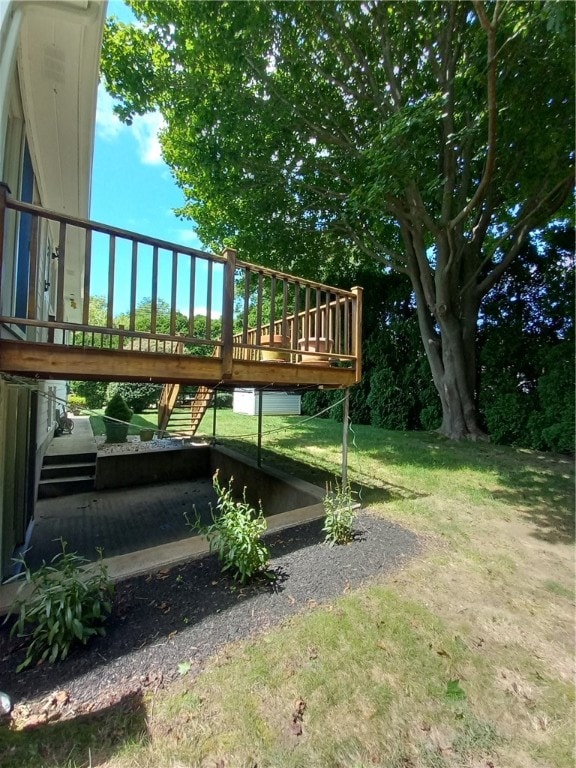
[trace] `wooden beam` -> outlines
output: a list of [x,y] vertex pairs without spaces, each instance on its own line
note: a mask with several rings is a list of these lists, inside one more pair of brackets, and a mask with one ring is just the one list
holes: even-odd
[[[0,371],[9,373],[49,379],[101,380],[116,381],[146,381],[214,386],[223,380],[222,361],[217,357],[211,357],[143,352],[105,348],[84,348],[64,345],[2,340],[0,344]],[[355,380],[354,368],[343,368],[249,360],[234,360],[231,376],[228,380],[229,386],[277,386],[283,388],[312,386],[339,387],[351,386]]]

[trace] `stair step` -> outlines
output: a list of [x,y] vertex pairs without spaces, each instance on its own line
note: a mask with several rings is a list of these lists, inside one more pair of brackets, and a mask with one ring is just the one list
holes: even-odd
[[95,475],[80,475],[76,476],[63,478],[52,478],[39,481],[38,490],[38,499],[48,498],[52,498],[60,496],[92,491],[94,488]]
[[96,463],[97,454],[96,451],[92,452],[65,454],[57,453],[45,454],[43,458],[43,466],[57,464],[71,464]]
[[75,463],[49,464],[42,467],[41,474],[41,480],[45,479],[60,478],[82,475],[89,475],[95,473],[95,462]]

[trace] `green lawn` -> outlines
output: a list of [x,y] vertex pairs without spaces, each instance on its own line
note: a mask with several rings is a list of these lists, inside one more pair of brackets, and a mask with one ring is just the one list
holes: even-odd
[[[275,630],[225,649],[197,678],[185,673],[177,685],[147,693],[136,709],[118,707],[86,717],[22,731],[0,731],[0,754],[6,755],[2,766],[75,766],[104,765],[114,768],[174,767],[343,768],[569,768],[573,767],[574,539],[574,475],[572,459],[478,443],[450,443],[431,433],[397,433],[356,425],[350,436],[349,474],[366,510],[417,531],[425,543],[425,553],[400,571],[291,620]],[[264,417],[263,460],[318,483],[334,478],[340,469],[342,426],[331,421],[286,417]],[[216,438],[253,456],[256,450],[256,418],[218,410]],[[298,708],[302,708],[302,733],[295,736],[291,724]],[[212,435],[212,412],[206,414],[200,433]]]

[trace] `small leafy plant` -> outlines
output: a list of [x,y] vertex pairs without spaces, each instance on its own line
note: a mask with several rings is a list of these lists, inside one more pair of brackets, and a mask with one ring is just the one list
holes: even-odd
[[204,526],[197,515],[194,523],[188,523],[208,539],[210,550],[218,553],[223,572],[230,571],[233,579],[244,584],[256,575],[265,572],[270,556],[269,550],[261,540],[262,535],[268,527],[261,506],[258,512],[246,502],[246,487],[244,487],[242,501],[238,501],[233,498],[232,486],[233,478],[231,478],[227,486],[220,485],[217,471],[213,478],[213,485],[218,497],[215,513],[212,508],[212,523]]
[[331,545],[349,543],[353,538],[353,526],[356,515],[354,496],[349,484],[342,486],[336,481],[334,488],[328,486],[323,502],[325,517],[323,529],[326,535],[324,540]]
[[90,561],[74,553],[66,553],[66,542],[62,541],[62,550],[49,562],[32,572],[22,560],[25,570],[25,580],[18,591],[18,595],[30,584],[32,592],[16,599],[7,618],[18,611],[18,617],[11,630],[11,635],[29,639],[26,658],[17,668],[17,673],[32,664],[46,660],[53,664],[58,658],[65,659],[73,643],[78,642],[85,644],[91,636],[105,634],[103,624],[112,608],[113,585],[110,580],[100,552],[100,560],[95,571],[84,568]]

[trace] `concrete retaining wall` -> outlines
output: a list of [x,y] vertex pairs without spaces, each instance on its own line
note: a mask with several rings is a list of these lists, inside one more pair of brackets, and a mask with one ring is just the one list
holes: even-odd
[[95,486],[97,490],[137,486],[156,483],[211,477],[218,468],[222,484],[226,484],[232,476],[235,493],[240,497],[245,486],[248,502],[257,509],[261,500],[265,516],[298,510],[322,503],[324,492],[321,488],[269,467],[258,467],[255,461],[223,447],[203,445],[159,451],[149,451],[101,456],[97,460]]
[[157,451],[149,451],[101,456],[97,458],[95,485],[96,490],[127,487],[181,480],[187,480],[211,476],[210,447],[206,445]]
[[212,474],[218,469],[222,481],[227,482],[232,475],[234,479],[233,485],[235,491],[239,496],[246,486],[247,501],[257,508],[261,499],[265,516],[272,515],[321,503],[324,496],[323,489],[269,467],[258,467],[255,461],[223,447],[213,447],[211,451],[211,466]]

